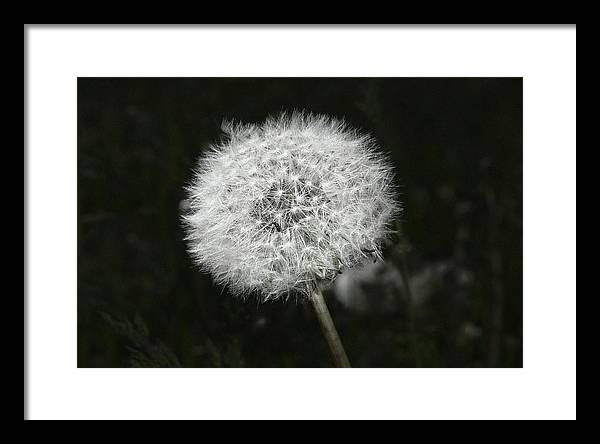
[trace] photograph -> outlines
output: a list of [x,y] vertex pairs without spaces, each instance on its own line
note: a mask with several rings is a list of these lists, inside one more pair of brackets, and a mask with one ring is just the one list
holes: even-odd
[[77,161],[77,314],[76,363],[78,368],[412,368],[523,368],[523,77],[87,77],[76,77]]

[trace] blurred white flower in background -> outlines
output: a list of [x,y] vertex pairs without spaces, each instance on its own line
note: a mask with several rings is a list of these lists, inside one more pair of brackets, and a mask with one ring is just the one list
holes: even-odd
[[187,232],[188,250],[197,263],[214,277],[217,283],[226,285],[238,296],[257,294],[264,300],[300,295],[310,296],[320,281],[333,281],[343,269],[356,266],[367,260],[381,259],[381,246],[392,230],[391,221],[401,212],[393,182],[392,166],[385,156],[377,150],[373,140],[348,127],[344,122],[330,117],[296,112],[269,119],[260,125],[227,123],[222,126],[228,138],[224,142],[214,145],[200,159],[192,182],[188,188],[188,208],[183,217]]
[[346,308],[352,311],[361,313],[378,312],[393,312],[399,305],[403,292],[403,279],[401,273],[396,267],[385,262],[372,262],[356,268],[350,273],[343,273],[335,282],[333,290],[336,299]]
[[408,277],[411,291],[411,301],[407,293],[403,275],[397,264],[391,261],[371,263],[357,267],[350,273],[344,273],[335,281],[333,292],[337,300],[347,309],[351,311],[364,314],[371,313],[390,313],[399,309],[403,304],[408,303],[418,307],[429,302],[436,291],[446,288],[448,279],[454,280],[458,286],[468,286],[472,279],[471,273],[457,265],[451,260],[445,260],[427,264],[421,267]]

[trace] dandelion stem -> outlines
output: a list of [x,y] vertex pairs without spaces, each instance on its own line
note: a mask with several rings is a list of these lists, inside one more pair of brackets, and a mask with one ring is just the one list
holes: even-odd
[[345,368],[349,368],[351,366],[345,351],[338,333],[336,329],[325,301],[320,289],[317,289],[313,294],[311,298],[312,303],[320,323],[322,331],[328,344],[336,367]]

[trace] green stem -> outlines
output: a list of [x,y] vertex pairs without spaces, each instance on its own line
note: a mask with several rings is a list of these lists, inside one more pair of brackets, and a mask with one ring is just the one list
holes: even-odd
[[313,294],[311,298],[312,303],[320,323],[322,331],[328,344],[336,367],[345,368],[349,368],[351,366],[345,351],[338,333],[336,329],[325,301],[320,289],[317,289]]

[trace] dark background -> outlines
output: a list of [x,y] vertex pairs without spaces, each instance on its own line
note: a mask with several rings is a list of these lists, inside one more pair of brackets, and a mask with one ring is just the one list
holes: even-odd
[[119,79],[79,78],[78,83],[78,367],[178,366],[193,367],[330,367],[331,360],[310,305],[278,302],[260,305],[256,300],[240,301],[211,283],[211,278],[195,269],[187,254],[179,217],[185,196],[183,187],[191,178],[191,171],[201,150],[221,136],[220,125],[224,118],[256,123],[283,110],[300,109],[342,117],[352,125],[371,133],[395,163],[405,211],[399,224],[401,235],[386,251],[386,263],[371,273],[351,272],[353,299],[343,301],[334,290],[326,293],[330,309],[354,367],[522,367],[522,78],[336,78],[235,78]]

